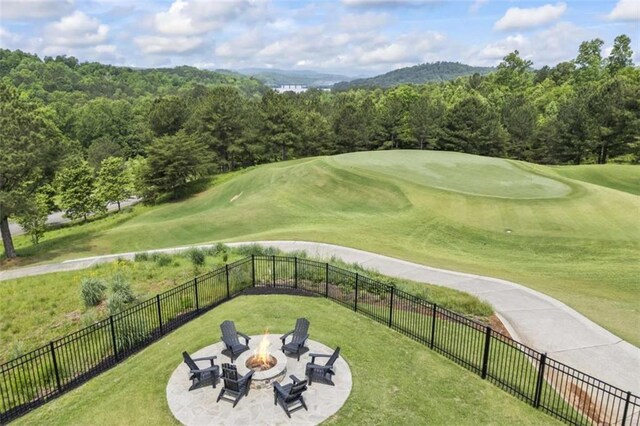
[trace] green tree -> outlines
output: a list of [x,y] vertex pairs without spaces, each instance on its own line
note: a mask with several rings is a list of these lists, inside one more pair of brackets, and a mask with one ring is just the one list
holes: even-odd
[[119,212],[121,208],[120,202],[131,196],[132,190],[132,178],[124,159],[119,157],[110,157],[101,162],[96,184],[97,188],[97,197],[102,200],[108,203],[117,203]]
[[616,37],[610,54],[607,60],[607,69],[611,74],[615,74],[620,70],[624,68],[633,66],[633,51],[631,48],[631,39],[626,35],[623,34]]
[[523,160],[530,159],[529,152],[531,149],[531,143],[536,127],[536,111],[534,106],[525,95],[521,94],[509,96],[505,102],[502,113],[502,117],[505,128],[509,135],[509,142],[507,148],[507,152],[510,157]]
[[186,104],[184,100],[177,96],[167,96],[155,99],[149,112],[149,126],[156,136],[172,135],[178,132],[182,127],[188,117],[189,112]]
[[142,175],[145,188],[144,195],[147,200],[155,199],[164,193],[171,193],[175,199],[178,195],[181,189],[185,187],[187,183],[203,175],[205,165],[208,159],[206,146],[187,135],[183,130],[174,135],[161,137],[156,139],[154,143],[148,148],[148,156]]
[[530,85],[534,76],[531,71],[532,61],[521,58],[518,50],[515,50],[504,57],[502,61],[498,66],[495,74],[497,83],[507,87],[512,90],[516,90],[521,89]]
[[237,89],[230,87],[218,87],[211,90],[200,102],[196,107],[186,126],[187,132],[195,136],[200,143],[208,147],[210,151],[215,154],[219,169],[226,170],[235,168],[235,158],[233,154],[238,150],[231,147],[238,147],[243,143],[245,135],[247,118],[245,101]]
[[488,156],[502,156],[504,153],[506,134],[496,113],[485,100],[476,96],[469,96],[456,104],[447,114],[447,123],[444,131],[442,149],[457,151]]
[[96,193],[94,171],[87,162],[83,160],[61,170],[56,177],[56,183],[60,197],[60,205],[65,212],[66,216],[73,220],[74,219],[82,218],[85,222],[89,214],[96,213],[100,213],[106,211],[106,202],[98,197]]
[[294,106],[291,97],[295,96],[290,93],[280,94],[271,91],[262,96],[261,108],[263,128],[261,134],[270,151],[272,160],[288,160],[288,156],[295,157],[295,151],[296,147],[300,141],[298,124],[295,118],[294,111]]
[[21,227],[22,227],[26,234],[30,236],[34,245],[37,245],[47,229],[46,225],[48,216],[50,212],[50,201],[48,195],[43,192],[34,194],[32,199],[28,199],[19,215],[17,215],[16,220]]
[[600,39],[594,39],[592,40],[582,42],[579,47],[579,51],[575,61],[578,67],[576,71],[577,72],[578,80],[582,83],[590,83],[594,82],[600,78],[602,69],[603,62],[601,52],[602,47],[605,43]]
[[428,94],[421,94],[411,105],[409,109],[408,120],[412,136],[417,143],[420,150],[435,148],[441,133],[445,111],[445,106],[439,99],[435,99]]
[[38,106],[7,83],[0,82],[0,229],[6,258],[13,258],[17,256],[8,224],[9,217],[21,213],[27,204],[27,200],[33,198],[39,187],[50,180],[60,159],[68,150],[59,131]]

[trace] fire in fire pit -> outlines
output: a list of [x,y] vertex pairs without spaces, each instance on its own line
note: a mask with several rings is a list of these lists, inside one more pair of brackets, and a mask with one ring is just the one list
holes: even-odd
[[245,363],[246,367],[254,371],[263,371],[268,370],[275,366],[277,362],[276,358],[269,353],[268,349],[269,345],[268,334],[268,330],[265,330],[263,337],[253,355],[249,357]]

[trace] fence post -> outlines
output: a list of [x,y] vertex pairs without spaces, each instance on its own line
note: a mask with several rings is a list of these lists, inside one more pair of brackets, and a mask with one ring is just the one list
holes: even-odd
[[229,276],[229,268],[228,264],[225,264],[226,280],[227,299],[230,299],[230,293]]
[[272,286],[275,287],[276,279],[276,268],[275,255],[272,255]]
[[360,274],[356,273],[355,278],[355,290],[354,307],[354,311],[358,312],[357,311],[358,295],[358,287],[359,275]]
[[294,257],[294,288],[298,289],[298,261],[297,257],[298,256]]
[[394,295],[395,291],[395,287],[391,286],[390,305],[390,311],[388,325],[391,329],[392,325],[393,313]]
[[161,305],[160,298],[159,294],[157,295],[156,296],[156,301],[158,313],[159,326],[161,335],[164,334],[162,316],[161,309]]
[[198,285],[198,280],[196,276],[194,279],[195,298],[196,306],[196,311],[199,311],[199,304]]
[[55,353],[55,347],[53,341],[50,341],[50,350],[51,352],[53,365],[55,373],[56,383],[59,394],[62,390],[58,367],[57,360]]
[[534,400],[534,407],[539,409],[542,390],[544,379],[544,373],[546,362],[547,356],[548,355],[545,353],[541,355],[537,380],[536,385]]
[[436,318],[437,304],[434,303],[432,309],[432,324],[431,331],[430,348],[433,349],[434,347],[435,336],[436,328]]
[[326,284],[325,297],[328,297],[329,293],[329,265],[327,262],[325,265],[325,282]]
[[484,351],[482,365],[482,370],[481,376],[484,380],[487,375],[489,355],[490,350],[491,332],[492,328],[486,325]]
[[254,288],[256,286],[255,273],[255,255],[253,254],[251,255],[252,271],[252,284]]
[[110,326],[112,339],[114,354],[115,360],[118,361],[119,359],[116,339],[114,322],[113,315],[110,315],[109,320],[110,318]]
[[631,391],[627,391],[627,392],[623,414],[621,425],[623,426],[625,425],[628,413],[628,411],[630,403]]

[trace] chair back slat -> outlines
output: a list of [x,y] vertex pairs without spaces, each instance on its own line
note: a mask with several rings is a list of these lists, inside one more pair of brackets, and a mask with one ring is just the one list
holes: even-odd
[[297,343],[303,343],[308,333],[309,325],[309,321],[304,318],[298,318],[295,325],[294,332],[292,338],[292,342]]
[[233,321],[225,320],[220,326],[221,331],[224,342],[228,344],[238,344],[239,342],[238,335]]
[[325,366],[333,366],[339,355],[340,349],[340,347],[337,347],[333,354],[331,356],[328,360]]
[[238,381],[238,377],[237,368],[234,364],[224,363],[222,365],[222,377],[224,381],[224,387],[229,390],[238,392],[240,387]]
[[187,352],[186,351],[182,353],[185,364],[186,363],[190,370],[198,370],[200,369]]
[[284,399],[286,403],[290,403],[300,399],[303,392],[307,390],[307,381],[298,382],[291,387],[288,394]]

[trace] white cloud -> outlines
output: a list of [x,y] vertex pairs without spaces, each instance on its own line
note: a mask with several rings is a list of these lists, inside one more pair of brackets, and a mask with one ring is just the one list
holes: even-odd
[[200,35],[221,27],[230,22],[239,18],[252,16],[256,9],[260,9],[263,4],[262,0],[216,1],[202,0],[175,0],[171,5],[168,11],[155,14],[154,19],[154,27],[160,33],[170,35]]
[[529,40],[521,34],[518,34],[513,36],[509,36],[504,39],[494,43],[491,43],[484,47],[479,53],[479,57],[482,59],[495,60],[499,60],[506,56],[507,54],[516,50],[522,51],[523,48],[528,44]]
[[526,8],[513,7],[508,9],[504,16],[495,23],[494,29],[501,30],[520,29],[531,28],[549,23],[557,19],[566,11],[567,7],[565,3],[559,3],[555,5],[549,4],[540,7]]
[[347,31],[361,31],[375,29],[380,29],[386,25],[390,20],[389,14],[383,13],[367,12],[362,14],[349,14],[342,17],[339,22],[340,28]]
[[100,23],[100,21],[95,18],[90,17],[79,11],[75,11],[71,15],[64,17],[59,21],[48,25],[44,31],[45,43],[50,46],[90,46],[100,44],[107,39],[109,30],[108,26]]
[[477,13],[482,6],[488,2],[488,0],[474,0],[472,4],[470,6],[469,11],[473,13]]
[[159,36],[139,36],[134,39],[135,44],[145,53],[154,54],[166,54],[175,53],[180,54],[192,51],[202,46],[204,40],[200,37],[177,36],[173,37]]
[[1,26],[0,27],[0,46],[6,48],[10,48],[16,45],[20,42],[21,38],[19,35],[11,32]]
[[607,15],[607,19],[617,21],[635,21],[640,20],[640,3],[636,0],[619,0],[613,10]]
[[66,14],[73,10],[74,4],[74,0],[2,0],[0,10],[2,19],[11,20],[29,20],[36,19],[57,18]]
[[521,57],[534,61],[534,66],[553,65],[559,62],[569,60],[576,56],[580,42],[589,36],[588,32],[582,28],[568,22],[560,22],[550,28],[538,32],[528,37],[521,34],[511,35],[503,39],[480,48],[472,49],[464,58],[466,62],[478,65],[496,65],[505,56],[515,50],[519,50]]

